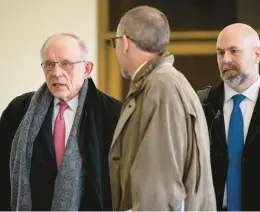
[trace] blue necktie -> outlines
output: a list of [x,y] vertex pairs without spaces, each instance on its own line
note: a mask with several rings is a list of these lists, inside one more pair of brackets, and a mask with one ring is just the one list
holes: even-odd
[[240,94],[232,96],[234,104],[232,112],[230,118],[228,134],[228,155],[229,159],[227,179],[227,199],[228,211],[241,211],[241,197],[242,189],[241,191],[242,185],[242,166],[241,162],[242,158],[244,143],[244,127],[243,116],[241,110],[239,106],[241,102],[245,99],[245,95]]

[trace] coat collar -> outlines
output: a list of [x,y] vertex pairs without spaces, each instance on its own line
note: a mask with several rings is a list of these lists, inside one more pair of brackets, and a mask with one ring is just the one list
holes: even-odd
[[127,96],[127,98],[134,96],[136,96],[136,92],[137,93],[145,87],[145,83],[146,79],[151,72],[162,65],[162,64],[167,63],[173,64],[174,60],[174,56],[167,52],[162,55],[156,57],[152,60],[148,62],[140,69],[131,82],[129,92]]

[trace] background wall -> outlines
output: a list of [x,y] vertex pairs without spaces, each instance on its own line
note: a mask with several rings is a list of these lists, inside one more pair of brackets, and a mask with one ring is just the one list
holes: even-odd
[[46,0],[42,1],[34,0],[0,0],[0,25],[1,29],[0,38],[0,115],[11,100],[15,97],[29,91],[37,90],[44,81],[44,76],[40,64],[41,63],[39,51],[46,38],[53,34],[58,33],[65,32],[77,34],[86,42],[90,53],[95,64],[95,67],[92,76],[95,82],[97,82],[97,11],[97,5],[96,0]]

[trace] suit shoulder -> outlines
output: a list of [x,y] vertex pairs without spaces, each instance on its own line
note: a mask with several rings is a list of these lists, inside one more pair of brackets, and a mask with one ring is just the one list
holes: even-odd
[[9,103],[9,107],[10,106],[16,107],[14,106],[20,107],[25,106],[29,106],[29,104],[31,100],[31,99],[35,92],[29,92],[24,94],[23,94],[16,97]]
[[184,75],[174,67],[172,66],[167,66],[161,68],[157,70],[149,76],[147,78],[147,83],[150,88],[152,86],[159,90],[160,88],[163,92],[172,93],[177,90],[183,92],[193,90],[190,84]]
[[102,101],[106,107],[109,107],[114,108],[120,110],[121,110],[122,104],[120,101],[106,94],[99,90],[96,91],[98,91],[98,95],[101,102]]
[[31,92],[18,96],[12,100],[3,112],[0,119],[0,134],[1,136],[6,138],[6,143],[5,143],[3,148],[6,149],[10,149],[10,146],[12,142],[13,136],[14,136],[17,129],[27,110],[34,92]]
[[188,82],[185,76],[173,66],[167,66],[159,68],[153,72],[150,76],[151,79],[149,80],[155,81],[158,83],[164,84],[168,83],[177,86],[180,84],[182,86],[186,86],[184,85]]
[[24,94],[23,94],[16,97],[11,101],[3,112],[3,115],[8,113],[9,114],[11,113],[15,115],[18,114],[24,114],[26,111],[30,103],[30,101],[32,97],[35,92],[29,92]]
[[207,100],[211,90],[212,86],[211,85],[207,85],[209,86],[206,86],[203,88],[197,91],[197,94],[201,102],[203,102]]
[[24,103],[30,101],[35,92],[30,92],[23,94],[16,97],[10,102],[12,103]]
[[198,92],[210,89],[214,86],[211,85],[208,85],[202,88],[197,90],[197,92]]

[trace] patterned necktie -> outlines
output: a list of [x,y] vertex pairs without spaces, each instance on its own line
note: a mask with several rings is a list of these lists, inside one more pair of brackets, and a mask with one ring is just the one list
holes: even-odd
[[56,160],[57,168],[59,168],[61,163],[62,157],[64,153],[65,149],[65,127],[64,112],[69,106],[64,102],[60,102],[58,103],[59,107],[59,112],[56,118],[54,128],[53,134],[54,140],[55,152],[56,156]]
[[234,104],[232,112],[230,118],[228,134],[228,155],[229,159],[227,179],[227,195],[228,211],[241,211],[241,204],[242,182],[242,166],[241,162],[242,158],[244,143],[244,127],[243,116],[241,110],[239,106],[241,102],[245,99],[245,95],[240,94],[232,96]]

